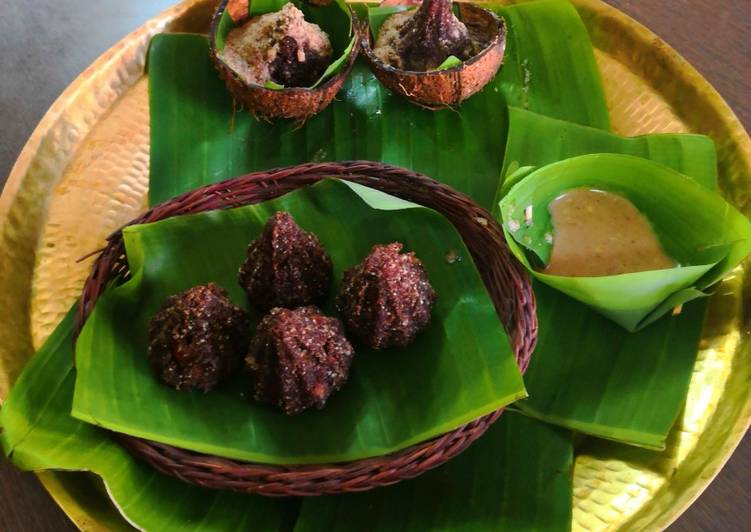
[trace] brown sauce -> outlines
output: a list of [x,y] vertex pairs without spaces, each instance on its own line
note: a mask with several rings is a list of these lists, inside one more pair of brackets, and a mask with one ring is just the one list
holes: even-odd
[[631,202],[619,195],[603,191],[584,188],[577,188],[566,192],[551,202],[548,207],[553,227],[553,246],[548,265],[543,272],[547,274],[577,277],[592,277],[670,268],[676,266],[676,262],[666,254],[653,231],[649,221]]

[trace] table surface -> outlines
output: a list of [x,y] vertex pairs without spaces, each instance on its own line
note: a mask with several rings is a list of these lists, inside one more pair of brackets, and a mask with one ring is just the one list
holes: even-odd
[[[177,0],[88,0],[4,0],[0,15],[0,73],[0,122],[5,126],[0,129],[0,184],[4,182],[17,156],[36,124],[62,90],[94,59],[123,36]],[[747,0],[607,0],[647,26],[674,47],[708,78],[735,111],[747,129],[751,129],[751,33],[751,3]],[[670,531],[746,531],[751,523],[751,486],[745,473],[751,469],[751,433],[749,433],[719,476],[689,510],[671,527]],[[4,458],[0,458],[0,531],[62,531],[76,529],[44,490],[34,475],[17,471]]]

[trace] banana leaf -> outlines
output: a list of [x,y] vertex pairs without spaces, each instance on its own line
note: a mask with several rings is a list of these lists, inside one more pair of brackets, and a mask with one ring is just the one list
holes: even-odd
[[[364,65],[358,64],[337,102],[299,130],[284,124],[269,125],[257,123],[244,113],[235,113],[229,96],[210,65],[206,39],[196,35],[162,35],[154,39],[149,56],[152,144],[150,203],[159,203],[189,189],[252,170],[312,160],[370,158],[410,166],[467,192],[488,209],[492,207],[506,134],[506,102],[579,123],[607,128],[608,116],[588,36],[574,9],[566,3],[546,1],[550,14],[530,3],[503,9],[510,33],[505,65],[494,83],[463,106],[461,116],[449,110],[430,114],[393,97],[379,85]],[[203,489],[192,499],[179,492],[180,483],[163,485],[164,478],[133,461],[97,429],[65,415],[71,408],[73,377],[61,382],[52,377],[72,372],[70,348],[57,351],[58,360],[66,363],[49,372],[31,362],[27,370],[37,392],[20,383],[3,408],[3,446],[21,466],[33,468],[87,469],[101,473],[117,502],[126,497],[129,502],[121,506],[132,523],[148,529],[227,528],[288,529],[290,509],[274,528],[274,508],[255,512],[257,501],[244,498],[243,522],[232,521],[234,505],[227,506]],[[22,404],[27,420],[46,408],[33,427],[26,421],[19,432],[7,428],[4,414],[14,408]],[[86,449],[101,449],[102,460],[84,462]],[[555,80],[555,91],[547,94],[538,80]],[[520,454],[512,463],[524,464],[535,461]],[[31,393],[35,400],[26,404],[19,399]],[[209,520],[226,516],[225,526]],[[555,60],[549,62],[543,54],[552,53]],[[61,348],[71,345],[68,338],[60,343]],[[36,372],[45,372],[44,378],[33,377]],[[121,473],[135,468],[143,473]]]
[[[124,237],[132,280],[101,297],[80,336],[76,348],[77,377],[72,412],[76,418],[117,431],[202,452],[244,460],[282,464],[348,461],[392,452],[446,432],[526,395],[509,342],[469,253],[455,228],[437,212],[383,195],[369,194],[367,204],[340,181],[326,181],[264,204],[182,217],[125,229]],[[422,260],[437,295],[431,326],[406,348],[374,352],[358,345],[349,380],[322,410],[287,416],[274,408],[253,402],[244,374],[211,393],[177,392],[161,383],[151,372],[146,358],[148,321],[170,295],[211,280],[226,288],[235,302],[245,307],[245,296],[236,279],[249,242],[259,235],[266,220],[277,210],[289,211],[302,227],[316,234],[333,259],[335,285],[342,278],[342,271],[358,263],[375,244],[399,241]],[[328,314],[336,314],[330,296]],[[463,260],[446,260],[449,253]],[[388,210],[372,208],[383,204]]]
[[[616,154],[594,154],[575,157],[541,167],[512,186],[500,203],[505,236],[513,253],[538,280],[593,308],[630,331],[641,329],[677,306],[706,295],[705,290],[718,281],[747,256],[751,249],[751,222],[714,192],[672,169],[642,158]],[[649,219],[658,238],[667,254],[680,265],[672,268],[598,277],[574,277],[546,274],[533,266],[533,260],[543,265],[548,263],[553,243],[547,236],[554,234],[548,206],[554,199],[567,190],[580,187],[591,187],[616,193],[626,198]],[[534,215],[530,221],[524,220],[528,208]]]
[[488,209],[492,208],[502,164],[507,122],[507,102],[574,122],[606,128],[610,122],[589,36],[575,9],[566,1],[546,0],[498,9],[508,24],[508,43],[504,66],[491,84],[463,104],[460,113],[452,110],[428,111],[413,105],[384,89],[363,62],[358,62],[335,103],[300,127],[282,122],[267,124],[256,121],[246,113],[235,112],[231,98],[211,65],[204,36],[165,33],[152,39],[148,62],[151,124],[150,204],[156,204],[188,190],[254,170],[313,161],[357,159],[376,160],[409,167],[457,188]]
[[716,154],[713,142],[708,136],[693,134],[655,134],[632,137],[622,137],[597,128],[583,126],[579,124],[546,116],[516,107],[510,107],[508,112],[510,125],[502,174],[503,179],[494,200],[493,212],[498,215],[500,199],[514,183],[512,176],[524,171],[524,160],[534,162],[528,169],[553,163],[565,158],[594,153],[616,153],[646,158],[688,175],[698,183],[714,191],[717,186]]
[[[144,530],[236,530],[245,529],[277,531],[291,528],[299,506],[297,499],[275,499],[211,490],[188,485],[176,479],[162,475],[144,463],[135,459],[103,430],[74,419],[69,415],[74,388],[75,372],[73,365],[72,333],[75,313],[71,311],[30,361],[0,410],[0,441],[3,451],[20,469],[32,470],[91,471],[103,479],[108,494],[126,520],[135,527]],[[87,493],[87,498],[94,497],[95,493]]]
[[403,482],[395,486],[363,493],[305,499],[294,532],[403,531],[449,530],[456,531],[539,531],[544,532],[567,531],[571,526],[571,480],[573,472],[572,438],[570,433],[507,411],[495,425],[466,451],[447,464],[416,479]]
[[[686,304],[679,314],[664,317],[642,331],[630,333],[590,308],[539,282],[535,282],[540,333],[535,354],[525,375],[525,384],[531,397],[515,404],[525,414],[592,435],[654,449],[663,449],[666,437],[684,402],[693,368],[704,318],[705,301],[699,300]],[[707,188],[716,187],[716,157],[712,140],[698,135],[650,135],[633,138],[625,138],[518,109],[511,109],[509,138],[505,159],[504,176],[524,166],[543,166],[560,160],[593,152],[624,153],[649,159],[688,175]]]
[[[302,11],[307,21],[317,24],[328,34],[331,43],[333,60],[321,76],[310,88],[316,87],[340,71],[346,63],[349,53],[356,42],[357,37],[352,30],[351,12],[343,0],[337,0],[326,6],[320,6],[314,7],[297,0],[254,0],[248,4],[249,17],[258,16],[278,11],[286,4],[291,2]],[[225,9],[219,21],[216,34],[216,45],[218,51],[223,51],[226,37],[236,25],[230,16],[229,11]],[[279,90],[285,86],[272,82],[267,82],[264,87]]]
[[[72,347],[73,315],[72,311],[29,363],[0,410],[0,445],[18,467],[31,470],[91,471],[102,478],[107,490],[103,496],[97,483],[68,473],[65,481],[84,491],[87,502],[96,496],[105,513],[107,493],[128,523],[143,530],[198,530],[311,531],[394,528],[388,525],[401,523],[409,510],[409,526],[415,530],[452,529],[461,525],[483,530],[487,527],[520,530],[566,530],[570,524],[572,449],[570,434],[508,412],[472,447],[444,467],[416,480],[364,494],[308,499],[298,520],[300,499],[277,499],[216,491],[189,485],[158,473],[126,452],[106,432],[69,416],[75,375]],[[421,505],[408,504],[413,496]],[[115,521],[110,526],[128,527]],[[441,507],[439,512],[424,510]]]
[[499,78],[501,91],[504,95],[508,104],[551,117],[604,130],[610,130],[610,120],[600,75],[589,36],[574,7],[566,0],[550,0],[522,3],[503,8],[498,11],[507,23],[507,37],[504,61]]
[[[373,42],[376,42],[379,36],[382,25],[394,14],[415,9],[414,7],[399,5],[394,6],[387,6],[367,7],[367,14],[368,26],[372,37]],[[453,5],[452,8],[455,14],[457,14],[458,10],[457,6]]]

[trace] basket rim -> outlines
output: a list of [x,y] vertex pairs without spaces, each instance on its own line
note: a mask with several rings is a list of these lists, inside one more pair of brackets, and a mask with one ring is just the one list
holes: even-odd
[[[83,289],[76,314],[75,341],[97,300],[111,282],[124,282],[129,275],[121,232],[128,226],[154,222],[175,216],[236,207],[262,202],[329,178],[355,182],[433,209],[447,218],[465,241],[510,340],[521,372],[526,370],[537,339],[537,320],[534,296],[528,274],[508,250],[501,228],[489,213],[465,195],[427,176],[404,168],[371,161],[344,161],[339,162],[308,163],[255,172],[196,188],[157,205],[121,227],[107,238],[107,246],[99,250]],[[366,490],[416,476],[453,458],[484,433],[503,412],[501,408],[454,429],[392,453],[363,459],[332,463],[279,465],[241,461],[201,453],[120,433],[110,431],[123,446],[161,471],[194,484],[272,496],[303,496]],[[483,240],[482,245],[492,245],[496,260],[485,264],[490,253],[482,246],[483,255],[475,254],[473,241],[467,241],[469,232]],[[513,296],[502,297],[503,281],[514,288]],[[436,203],[427,205],[418,200],[426,198]],[[450,207],[441,212],[440,203]],[[509,315],[502,315],[502,310],[510,310]]]

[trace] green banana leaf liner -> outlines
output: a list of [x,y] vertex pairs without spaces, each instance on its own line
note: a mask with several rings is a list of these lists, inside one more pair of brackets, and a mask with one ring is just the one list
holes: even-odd
[[306,20],[318,25],[329,35],[333,48],[333,60],[315,84],[309,87],[287,87],[271,82],[261,85],[248,84],[222,60],[219,54],[224,48],[226,38],[230,31],[253,17],[279,11],[290,0],[253,0],[248,7],[248,1],[223,0],[214,13],[209,32],[210,57],[234,99],[244,105],[258,118],[266,120],[286,118],[303,122],[327,107],[341,88],[353,66],[359,52],[360,40],[356,30],[355,15],[342,0],[337,0],[326,6],[314,7],[296,0],[291,2],[303,11]]
[[[293,531],[338,532],[356,530],[384,531],[445,530],[459,522],[476,524],[473,530],[520,530],[520,526],[548,532],[569,531],[571,520],[573,449],[571,433],[508,411],[469,449],[445,466],[412,481],[367,493],[306,498],[271,498],[193,486],[161,473],[128,453],[105,431],[69,416],[75,377],[73,349],[74,312],[70,312],[29,362],[0,409],[0,450],[18,467],[26,471],[57,470],[54,478],[84,499],[102,530],[130,530],[123,518],[138,530],[157,531]],[[466,504],[466,493],[476,493],[473,504]],[[407,517],[409,521],[407,528],[398,528]]]
[[[507,177],[501,191],[500,210],[506,239],[512,252],[538,280],[590,306],[629,331],[638,331],[685,302],[708,295],[707,290],[725,276],[751,252],[751,222],[719,196],[674,170],[638,157],[612,154],[595,154],[571,158],[538,169],[522,168]],[[619,194],[631,201],[650,221],[659,240],[666,251],[680,265],[674,268],[600,277],[566,277],[542,273],[535,267],[547,264],[551,253],[553,230],[548,209],[550,202],[564,192],[577,187],[595,188]]]
[[[502,230],[489,213],[458,192],[421,174],[375,162],[359,161],[336,163],[313,163],[250,174],[194,190],[157,206],[113,235],[96,261],[81,298],[78,317],[79,332],[76,349],[77,377],[72,416],[117,432],[118,441],[160,470],[199,485],[268,495],[309,495],[366,490],[418,475],[451,459],[478,438],[498,417],[507,404],[526,395],[521,378],[536,341],[537,323],[530,280],[505,245]],[[331,254],[336,269],[350,266],[375,243],[398,236],[423,258],[439,295],[432,329],[403,351],[374,355],[361,346],[349,384],[330,400],[325,410],[305,413],[291,418],[244,399],[244,383],[230,383],[204,396],[174,392],[156,382],[144,363],[143,320],[166,295],[211,278],[236,293],[236,270],[248,240],[248,230],[279,209],[292,213],[304,226],[314,229]],[[316,182],[334,177],[364,186],[353,191],[338,181]],[[112,282],[130,280],[115,289]],[[190,241],[204,244],[191,250]],[[164,269],[178,274],[159,276]]]

